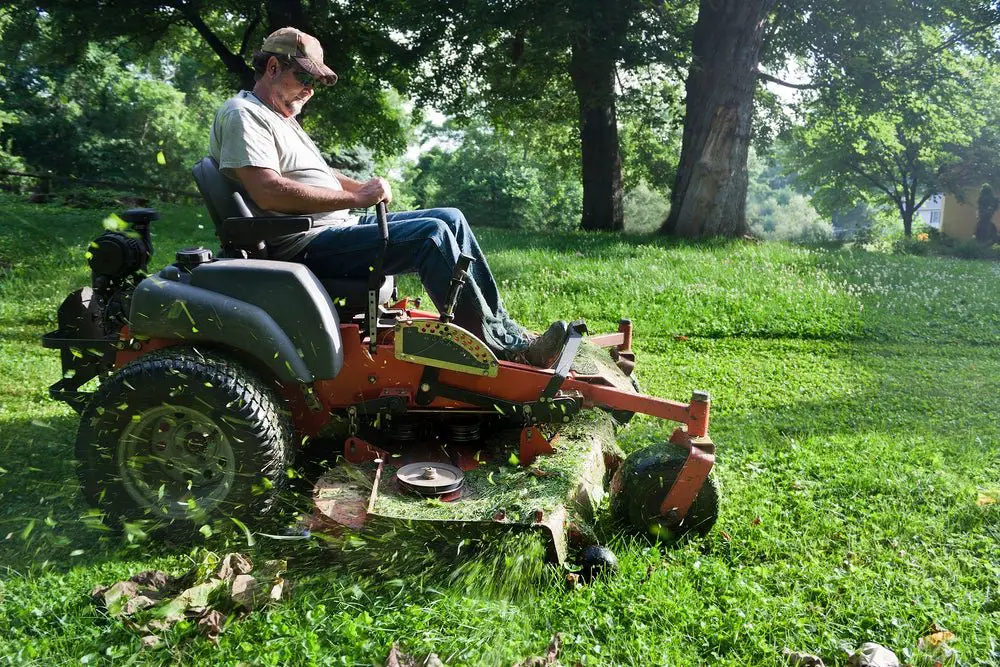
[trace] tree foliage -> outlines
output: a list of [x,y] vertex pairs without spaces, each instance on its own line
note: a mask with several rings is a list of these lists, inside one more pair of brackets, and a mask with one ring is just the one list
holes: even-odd
[[[794,164],[803,182],[815,190],[814,200],[827,214],[861,202],[889,205],[899,213],[907,236],[911,235],[914,212],[933,194],[955,188],[964,171],[962,161],[982,130],[989,124],[993,73],[986,62],[965,52],[941,48],[947,38],[933,28],[923,28],[894,44],[892,54],[870,51],[854,60],[838,77],[810,95],[803,108],[803,125],[792,133],[796,147]],[[896,68],[908,72],[907,78],[873,77],[872,62],[887,63],[891,56]]]
[[562,173],[541,155],[535,153],[515,136],[478,124],[459,132],[450,131],[452,142],[462,141],[453,151],[436,147],[422,155],[408,175],[409,193],[418,208],[454,206],[465,210],[474,224],[513,228],[573,228],[577,224],[582,198],[582,189],[576,175]]
[[997,230],[993,222],[993,218],[1000,203],[991,185],[984,183],[980,189],[978,200],[978,210],[977,223],[975,231],[975,240],[985,243],[991,243],[995,241],[997,237]]
[[[675,65],[685,57],[687,3],[648,3],[641,0],[597,0],[585,3],[556,3],[528,0],[500,4],[481,0],[440,3],[414,2],[410,12],[397,16],[399,30],[409,30],[417,41],[436,33],[431,60],[434,64],[424,69],[413,90],[421,102],[431,104],[459,118],[480,115],[489,116],[497,127],[537,127],[543,122],[564,128],[576,126],[577,152],[584,189],[582,227],[589,229],[621,229],[623,223],[621,198],[623,189],[617,104],[619,75],[655,63]],[[565,133],[545,132],[550,137]]]
[[[751,150],[748,160],[748,183],[747,220],[753,234],[763,239],[800,242],[816,242],[830,239],[833,235],[833,228],[829,219],[821,217],[808,198],[795,189],[793,179],[783,174],[783,169],[780,160],[763,158]],[[781,160],[786,159],[784,151],[780,151]]]

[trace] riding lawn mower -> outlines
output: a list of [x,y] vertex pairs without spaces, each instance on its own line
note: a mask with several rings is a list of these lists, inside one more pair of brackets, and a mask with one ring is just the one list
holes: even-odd
[[[147,272],[153,252],[150,227],[159,217],[154,209],[131,209],[120,215],[125,227],[101,234],[90,246],[91,285],[69,295],[58,310],[58,329],[42,337],[44,346],[61,350],[63,376],[49,392],[82,414],[75,448],[83,494],[111,525],[142,519],[195,529],[213,518],[229,516],[248,523],[265,519],[288,482],[295,452],[306,441],[322,443],[334,464],[312,481],[312,510],[302,519],[311,531],[385,530],[386,523],[428,521],[458,529],[536,532],[544,537],[550,559],[561,562],[597,541],[586,527],[609,492],[611,510],[624,528],[643,534],[707,533],[717,517],[718,497],[713,477],[714,445],[708,436],[709,394],[696,391],[686,403],[643,395],[633,379],[632,322],[622,319],[616,332],[591,336],[582,320],[573,323],[553,368],[540,368],[502,360],[478,338],[452,321],[452,311],[465,280],[469,257],[458,263],[442,314],[421,310],[419,300],[396,298],[393,277],[383,275],[381,256],[390,239],[384,204],[377,207],[382,246],[368,280],[319,280],[304,265],[268,259],[265,239],[311,228],[311,217],[255,215],[247,193],[220,173],[214,161],[205,157],[193,171],[214,223],[222,249],[186,248],[157,273]],[[613,433],[636,412],[679,423],[669,439],[623,456]],[[95,377],[100,385],[93,393],[82,390]]]

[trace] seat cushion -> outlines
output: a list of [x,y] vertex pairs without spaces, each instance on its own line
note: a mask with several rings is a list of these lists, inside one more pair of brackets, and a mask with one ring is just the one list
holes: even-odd
[[[366,312],[368,285],[367,280],[357,279],[324,279],[320,281],[341,315],[361,313]],[[395,284],[393,276],[386,276],[379,293],[378,304],[385,304],[394,298]]]

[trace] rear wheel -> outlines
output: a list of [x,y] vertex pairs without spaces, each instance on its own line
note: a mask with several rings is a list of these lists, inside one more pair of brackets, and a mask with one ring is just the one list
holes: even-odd
[[275,391],[243,364],[214,353],[203,354],[189,348],[173,348],[148,354],[131,363],[103,383],[83,414],[76,445],[80,479],[87,502],[103,511],[111,524],[144,517],[171,522],[180,527],[195,527],[217,516],[235,516],[250,520],[269,513],[286,481],[293,437],[290,422]]
[[660,515],[660,508],[688,455],[687,447],[671,443],[657,443],[630,454],[615,474],[612,484],[611,509],[615,519],[635,533],[659,539],[674,539],[686,533],[706,535],[715,523],[718,516],[719,500],[718,486],[713,475],[707,478],[683,520],[679,523]]

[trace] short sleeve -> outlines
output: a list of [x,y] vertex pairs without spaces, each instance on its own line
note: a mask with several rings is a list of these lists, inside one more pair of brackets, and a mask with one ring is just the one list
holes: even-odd
[[228,170],[249,166],[269,168],[281,174],[279,157],[274,134],[264,120],[247,108],[234,108],[219,116],[216,121],[216,137],[219,143],[218,161],[221,169],[224,173]]

